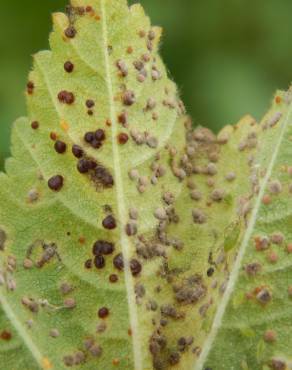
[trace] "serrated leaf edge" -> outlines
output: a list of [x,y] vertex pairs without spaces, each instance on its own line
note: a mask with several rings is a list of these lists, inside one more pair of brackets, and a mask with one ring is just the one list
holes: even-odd
[[224,295],[216,313],[210,333],[205,342],[199,359],[194,368],[194,370],[203,370],[204,366],[221,325],[225,311],[230,300],[241,269],[241,265],[250,239],[257,220],[258,213],[261,206],[261,201],[264,195],[267,185],[272,173],[280,148],[285,132],[289,125],[289,120],[292,113],[292,107],[290,107],[286,115],[286,118],[282,124],[281,131],[268,167],[260,188],[259,194],[257,196],[250,220],[241,244],[239,250],[234,266],[231,272],[230,276]]

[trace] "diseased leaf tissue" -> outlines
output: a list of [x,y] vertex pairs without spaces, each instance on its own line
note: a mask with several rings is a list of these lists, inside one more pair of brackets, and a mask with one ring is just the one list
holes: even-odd
[[198,369],[211,370],[283,370],[292,368],[292,161],[292,92],[278,92],[269,112],[260,125],[247,115],[237,125],[225,127],[217,136],[205,128],[193,129],[173,82],[168,79],[166,70],[157,52],[161,30],[151,26],[140,5],[128,6],[125,0],[73,0],[66,14],[54,14],[54,30],[50,37],[51,50],[37,53],[27,86],[28,117],[19,119],[14,125],[12,137],[12,157],[6,161],[6,173],[0,174],[0,370],[68,369],[134,370]]

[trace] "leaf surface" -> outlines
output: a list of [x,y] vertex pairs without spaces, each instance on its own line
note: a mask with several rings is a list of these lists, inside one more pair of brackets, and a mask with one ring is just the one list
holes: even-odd
[[50,38],[51,50],[37,53],[27,88],[28,118],[21,118],[15,124],[12,137],[12,157],[6,163],[6,173],[0,175],[0,303],[1,369],[65,369],[72,366],[84,369],[213,369],[261,369],[266,366],[290,365],[291,299],[290,255],[291,193],[289,158],[291,151],[290,92],[278,94],[271,110],[259,125],[248,115],[235,126],[228,126],[217,136],[203,128],[193,129],[177,93],[157,52],[161,30],[151,26],[140,5],[128,6],[125,0],[75,0],[66,14],[54,14],[54,30]]

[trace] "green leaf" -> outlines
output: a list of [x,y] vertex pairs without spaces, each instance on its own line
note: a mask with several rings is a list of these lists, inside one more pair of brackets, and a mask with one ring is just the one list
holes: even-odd
[[[225,292],[214,317],[213,326],[204,343],[200,358],[195,368],[202,369],[207,365],[211,368],[218,366],[223,369],[239,368],[244,360],[250,369],[265,368],[266,365],[273,369],[284,368],[291,366],[291,282],[291,256],[290,252],[291,238],[291,231],[289,226],[291,222],[291,139],[292,135],[291,116],[291,91],[286,93],[278,92],[272,107],[268,114],[264,118],[260,126],[256,127],[257,135],[257,150],[251,165],[252,195],[252,202],[253,206],[240,242],[238,242],[236,259],[230,268],[230,272]],[[256,335],[240,335],[243,327]],[[240,301],[240,297],[244,295],[245,299]]]
[[21,118],[15,124],[12,137],[12,157],[6,163],[6,173],[0,175],[0,344],[0,369],[65,369],[72,366],[84,369],[218,369],[262,368],[267,365],[275,369],[283,363],[288,366],[291,346],[291,301],[288,290],[290,285],[289,224],[291,220],[291,186],[289,182],[289,156],[291,152],[290,93],[279,93],[271,110],[260,126],[248,115],[235,126],[228,126],[217,136],[205,128],[193,129],[157,51],[161,30],[151,26],[140,5],[128,6],[125,0],[75,0],[66,14],[54,14],[54,31],[50,37],[51,50],[36,55],[27,90],[28,118]]
[[[176,162],[167,146],[176,148],[178,157],[184,148],[184,130],[183,107],[177,96],[175,85],[169,80],[164,66],[157,53],[161,29],[151,26],[140,5],[128,7],[125,1],[73,2],[68,14],[54,14],[54,31],[50,37],[51,51],[41,52],[34,57],[34,69],[30,74],[27,93],[29,117],[18,120],[14,126],[12,142],[13,157],[6,164],[6,175],[2,174],[0,197],[1,204],[0,219],[1,228],[7,237],[1,259],[3,265],[1,272],[4,282],[1,292],[2,309],[11,322],[5,330],[11,331],[14,351],[4,351],[3,370],[11,362],[11,368],[16,368],[15,348],[19,349],[17,358],[27,356],[34,367],[63,369],[72,362],[84,362],[83,367],[90,369],[95,366],[106,369],[116,368],[151,367],[152,361],[145,338],[150,337],[152,329],[137,312],[135,292],[139,290],[139,271],[141,264],[135,257],[136,227],[141,235],[154,232],[158,220],[154,215],[161,202],[162,193],[168,191],[177,194],[182,186],[172,169]],[[92,250],[96,241],[105,241],[114,247],[114,254],[94,258]],[[124,259],[124,274],[113,265],[121,252]],[[84,139],[85,133],[95,131],[97,139],[89,144]],[[107,318],[99,318],[98,311],[105,307],[110,311]],[[145,275],[151,273],[160,262],[145,267]],[[74,144],[80,147],[82,159],[75,146],[75,157],[71,152]],[[18,267],[10,268],[10,261]],[[64,293],[64,284],[70,291]]]

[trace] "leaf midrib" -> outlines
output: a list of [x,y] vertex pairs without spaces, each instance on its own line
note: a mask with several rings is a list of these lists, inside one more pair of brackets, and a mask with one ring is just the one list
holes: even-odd
[[[109,97],[110,114],[112,137],[112,149],[114,166],[113,168],[115,176],[115,186],[116,190],[118,214],[120,223],[127,218],[126,204],[124,194],[123,179],[121,170],[119,150],[116,143],[117,127],[116,115],[113,91],[113,85],[110,70],[110,65],[108,51],[108,42],[107,19],[105,0],[101,0],[102,35],[103,41],[104,60],[106,72],[106,85]],[[126,235],[121,224],[119,224],[120,240],[124,261],[124,272],[127,295],[132,336],[132,340],[134,360],[134,365],[136,370],[143,370],[142,362],[141,347],[139,335],[138,318],[135,299],[133,279],[129,265],[130,257],[130,243],[129,239]]]

